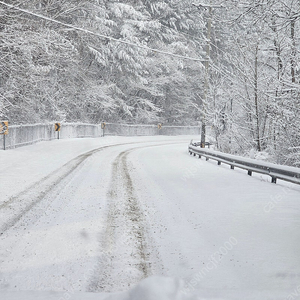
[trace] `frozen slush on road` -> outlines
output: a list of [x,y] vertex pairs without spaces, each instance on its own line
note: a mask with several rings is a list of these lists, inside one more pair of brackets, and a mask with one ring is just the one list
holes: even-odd
[[1,190],[0,213],[0,298],[5,300],[20,299],[73,300],[82,299],[119,300],[140,299],[144,300],[249,299],[296,299],[300,281],[300,190],[299,186],[282,182],[275,185],[268,182],[268,178],[257,174],[250,177],[242,170],[233,171],[229,168],[204,159],[196,159],[188,154],[187,147],[192,136],[171,137],[158,136],[154,137],[107,137],[99,139],[74,139],[45,142],[0,153]]

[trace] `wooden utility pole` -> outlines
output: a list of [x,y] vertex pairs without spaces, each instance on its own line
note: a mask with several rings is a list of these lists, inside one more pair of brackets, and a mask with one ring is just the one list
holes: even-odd
[[259,116],[258,97],[258,57],[259,47],[259,43],[257,43],[255,53],[255,60],[254,79],[254,92],[255,110],[256,128],[257,146],[257,150],[260,151],[261,151],[260,129],[259,122]]
[[209,67],[210,53],[211,33],[212,13],[212,8],[210,5],[208,9],[209,13],[207,23],[207,39],[206,52],[205,73],[205,85],[204,90],[203,111],[202,119],[201,134],[201,148],[205,148],[206,136],[206,125],[207,105],[207,97],[209,89]]
[[223,6],[221,5],[212,5],[210,0],[210,5],[204,4],[192,4],[195,6],[199,9],[204,8],[204,9],[208,9],[207,32],[207,38],[206,36],[207,41],[206,50],[205,71],[205,84],[204,89],[203,108],[202,117],[201,136],[201,148],[205,148],[206,136],[206,128],[207,106],[207,101],[209,89],[209,80],[210,74],[209,70],[210,52],[211,37],[212,21],[212,9],[215,8],[223,8]]

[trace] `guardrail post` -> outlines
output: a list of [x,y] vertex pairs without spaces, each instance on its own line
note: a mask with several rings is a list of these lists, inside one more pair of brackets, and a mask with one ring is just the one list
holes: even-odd
[[277,180],[277,178],[273,176],[272,177],[272,181],[271,182],[276,184]]
[[234,165],[231,165],[231,169],[234,170]]
[[221,161],[218,161],[218,165],[221,165]]
[[248,175],[251,176],[252,176],[252,171],[250,170],[248,170]]
[[210,160],[208,159],[210,158],[206,157],[206,161]]

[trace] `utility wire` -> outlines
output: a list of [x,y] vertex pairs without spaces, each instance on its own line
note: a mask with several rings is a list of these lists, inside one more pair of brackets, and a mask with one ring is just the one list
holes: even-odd
[[157,53],[163,54],[182,59],[190,60],[195,61],[204,62],[207,60],[202,59],[185,56],[179,55],[149,47],[125,41],[120,40],[112,37],[101,34],[69,24],[44,16],[15,6],[4,2],[0,0],[0,4],[15,10],[20,11],[27,14],[55,23],[78,31],[84,32],[84,33],[93,35],[106,39],[131,46],[140,48]]

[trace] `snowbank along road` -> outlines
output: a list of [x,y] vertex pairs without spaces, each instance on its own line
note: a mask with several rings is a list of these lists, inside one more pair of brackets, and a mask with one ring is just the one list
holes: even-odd
[[[200,299],[204,298],[245,299],[284,299],[296,291],[300,281],[300,205],[300,188],[280,181],[276,186],[267,182],[268,178],[258,175],[251,177],[241,170],[232,171],[227,166],[218,166],[213,162],[196,159],[188,155],[187,146],[191,137],[153,137],[115,138],[55,141],[13,150],[0,154],[0,170],[5,176],[1,182],[0,217],[0,293],[7,298],[14,292],[25,295],[25,291],[58,292],[57,297],[76,297],[77,293],[91,292],[102,298],[131,299],[129,294],[109,294],[128,290],[144,279],[154,275],[175,278],[172,282],[173,290],[168,292],[171,296],[160,299]],[[164,280],[159,279],[157,285],[163,284]]]

